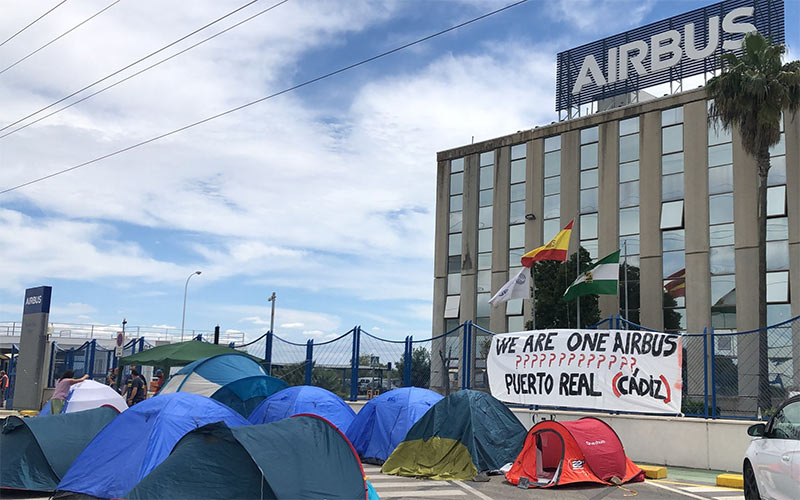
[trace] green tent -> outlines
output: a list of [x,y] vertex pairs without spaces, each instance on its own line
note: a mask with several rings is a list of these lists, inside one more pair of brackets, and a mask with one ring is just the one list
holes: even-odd
[[[235,353],[250,356],[246,353],[226,346],[195,340],[181,342],[158,346],[120,359],[119,364],[124,365],[173,366],[184,366],[194,361],[226,353]],[[251,356],[250,357],[260,363],[261,359]]]
[[117,409],[107,406],[78,412],[44,416],[36,418],[22,418],[15,416],[10,416],[5,419],[0,436],[0,448],[2,455],[0,462],[0,488],[20,489],[38,491],[54,491],[61,479],[77,457],[101,429],[118,415]]
[[461,390],[442,399],[427,411],[423,417],[412,426],[407,435],[382,466],[383,473],[396,475],[446,480],[468,480],[485,471],[498,469],[508,463],[514,462],[522,449],[526,435],[526,429],[505,405],[487,393],[470,390]]

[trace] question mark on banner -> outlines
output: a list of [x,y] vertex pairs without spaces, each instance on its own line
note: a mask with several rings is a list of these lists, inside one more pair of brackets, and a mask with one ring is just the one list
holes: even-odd
[[571,365],[572,359],[573,361],[576,356],[575,353],[571,353],[569,357],[568,364],[569,365]]
[[542,367],[544,362],[545,362],[547,358],[547,354],[542,354],[541,357],[539,367]]
[[520,363],[522,359],[522,357],[521,355],[517,355],[516,358],[516,363],[515,367],[518,368]]
[[613,365],[617,360],[617,358],[614,354],[610,355],[609,369],[611,369]]
[[556,357],[556,355],[555,353],[551,353],[550,358],[549,365],[547,366],[551,367]]
[[537,359],[538,359],[538,355],[537,354],[533,354],[530,356],[531,360],[531,367],[533,367],[534,366]]
[[591,368],[591,364],[595,358],[596,357],[595,354],[590,354],[587,361],[587,368]]
[[630,369],[633,370],[636,365],[637,361],[636,357],[631,357],[632,363],[631,361]]
[[561,357],[560,355],[558,366],[560,367],[561,366],[563,361],[566,357],[566,353],[561,353]]
[[623,356],[621,358],[620,369],[624,368],[628,363],[627,357]]
[[606,357],[604,354],[600,354],[598,357],[598,363],[597,368],[600,368],[601,364],[605,361]]
[[530,355],[526,354],[525,357],[525,362],[523,364],[523,368],[526,368],[527,366],[527,364],[530,358]]
[[585,354],[582,353],[579,357],[578,363],[578,367],[580,367],[582,362],[585,358],[586,357]]

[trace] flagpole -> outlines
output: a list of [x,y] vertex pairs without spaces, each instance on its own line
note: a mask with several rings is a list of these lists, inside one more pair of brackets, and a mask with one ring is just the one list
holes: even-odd
[[535,316],[536,298],[535,275],[534,268],[534,263],[531,266],[531,297],[532,303],[531,307],[532,313],[532,330],[536,330],[536,320]]
[[629,313],[628,306],[629,308],[628,295],[628,275],[627,270],[628,272],[627,263],[627,239],[623,241],[624,253],[624,279],[625,301],[625,319],[628,320],[629,318]]
[[[576,253],[576,280],[580,275],[580,243],[578,249]],[[577,297],[576,305],[577,307],[577,319],[576,328],[579,329],[581,328],[580,315],[580,297]]]

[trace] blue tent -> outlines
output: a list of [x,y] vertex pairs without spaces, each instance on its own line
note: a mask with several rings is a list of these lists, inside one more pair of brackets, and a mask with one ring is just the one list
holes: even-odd
[[102,498],[121,497],[128,492],[144,477],[167,457],[177,442],[186,434],[197,428],[207,424],[221,421],[232,427],[249,424],[243,417],[219,402],[192,393],[178,393],[158,396],[144,401],[130,408],[121,414],[95,436],[73,463],[58,485],[58,491],[80,493]]
[[364,473],[356,453],[341,433],[327,421],[311,415],[302,415],[268,424],[231,428],[221,423],[204,426],[186,435],[175,447],[170,456],[125,496],[129,499],[233,499],[252,498],[275,499],[367,499],[367,494]]
[[0,449],[2,453],[0,460],[0,488],[7,488],[40,491],[54,491],[62,477],[87,444],[110,422],[119,414],[113,407],[101,407],[84,411],[65,414],[43,416],[39,418],[22,418],[15,416],[8,416],[4,421],[0,438]]
[[391,390],[367,402],[354,419],[346,433],[356,450],[366,462],[382,464],[405,437],[411,427],[434,405],[442,399],[441,395],[427,389],[412,387]]
[[343,432],[347,430],[356,413],[341,398],[329,391],[319,387],[309,386],[295,386],[280,391],[272,395],[262,402],[252,413],[247,420],[254,424],[260,424],[273,422],[299,414],[307,413],[323,417],[331,422]]
[[158,393],[165,394],[179,392],[189,392],[210,397],[224,386],[242,378],[254,376],[266,376],[267,374],[264,368],[251,357],[243,353],[226,353],[197,360],[187,365],[170,377]]
[[279,378],[263,375],[259,375],[238,379],[222,387],[210,397],[220,402],[233,409],[246,418],[250,415],[257,406],[269,396],[279,391],[288,387],[287,383]]

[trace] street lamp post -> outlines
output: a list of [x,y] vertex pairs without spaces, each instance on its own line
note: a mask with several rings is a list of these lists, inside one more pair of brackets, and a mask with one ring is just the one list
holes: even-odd
[[189,275],[186,281],[184,294],[183,307],[182,321],[181,326],[181,340],[183,340],[184,334],[185,313],[186,309],[186,304],[188,288],[189,280],[195,275],[200,275],[202,271],[196,271]]
[[276,293],[272,292],[271,296],[268,298],[268,302],[271,302],[271,306],[270,327],[270,332],[274,334],[274,315],[275,311]]

